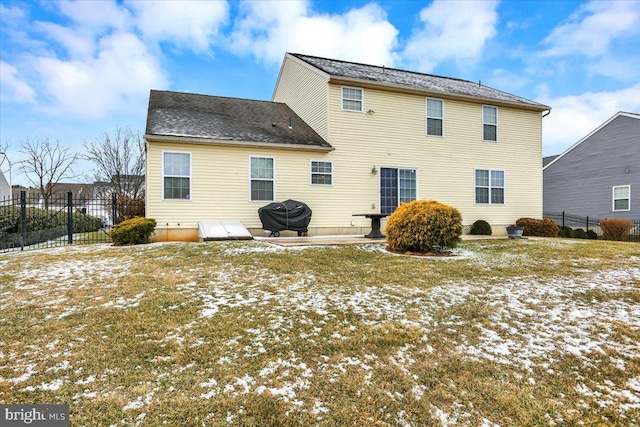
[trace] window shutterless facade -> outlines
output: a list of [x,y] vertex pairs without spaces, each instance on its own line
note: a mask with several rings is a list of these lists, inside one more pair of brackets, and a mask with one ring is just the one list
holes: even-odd
[[476,169],[475,172],[475,204],[505,204],[505,172],[502,170]]
[[275,201],[275,159],[272,157],[262,157],[252,156],[250,159],[250,201]]
[[624,186],[613,186],[613,211],[630,211],[630,185]]
[[163,151],[162,156],[163,184],[163,200],[191,200],[191,153],[183,152],[175,152]]
[[328,161],[313,161],[312,159],[310,166],[310,183],[313,185],[324,185],[329,186],[333,185],[333,167],[332,162]]
[[497,141],[498,110],[498,108],[491,106],[482,106],[483,120],[483,141]]
[[342,110],[361,112],[363,111],[363,89],[359,88],[350,87],[342,86]]
[[440,99],[426,98],[426,134],[430,136],[443,136],[443,125],[444,101]]

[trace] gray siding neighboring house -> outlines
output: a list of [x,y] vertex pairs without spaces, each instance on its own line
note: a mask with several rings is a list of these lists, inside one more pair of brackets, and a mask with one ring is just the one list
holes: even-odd
[[619,112],[567,150],[554,158],[543,161],[543,208],[545,213],[565,213],[598,219],[613,218],[640,219],[640,114]]

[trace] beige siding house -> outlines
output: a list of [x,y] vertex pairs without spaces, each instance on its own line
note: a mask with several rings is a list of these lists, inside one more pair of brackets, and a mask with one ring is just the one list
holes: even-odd
[[271,102],[266,102],[155,91],[151,93],[146,135],[147,147],[147,215],[157,220],[156,240],[196,240],[198,220],[240,220],[253,234],[263,234],[257,210],[270,202],[294,199],[306,203],[313,211],[309,234],[363,234],[370,230],[370,220],[352,214],[391,213],[400,203],[417,199],[435,199],[459,208],[466,226],[481,218],[489,222],[497,234],[520,217],[542,217],[542,119],[550,107],[468,81],[297,54],[286,54]]

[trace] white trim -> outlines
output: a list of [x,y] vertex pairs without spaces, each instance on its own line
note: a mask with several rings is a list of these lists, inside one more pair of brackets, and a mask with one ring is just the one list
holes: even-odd
[[[483,168],[479,167],[474,169],[473,180],[473,193],[474,205],[481,206],[507,206],[507,194],[506,190],[507,184],[507,175],[505,169],[501,169]],[[476,171],[489,171],[489,187],[482,186],[480,187],[489,189],[489,203],[478,203],[476,197],[476,188],[479,188],[476,184]],[[504,183],[503,187],[493,187],[491,184],[491,171],[498,171],[503,173],[504,179]],[[491,188],[503,188],[503,203],[493,203],[491,199]]]
[[[445,100],[440,98],[429,97],[425,97],[425,135],[429,137],[443,138],[445,135],[444,129],[445,117]],[[428,114],[428,100],[436,100],[442,102],[442,117],[430,117]],[[442,135],[432,135],[428,134],[428,118],[439,119],[442,121]]]
[[[193,157],[192,152],[187,151],[175,150],[162,150],[161,153],[161,194],[161,200],[165,201],[179,201],[177,202],[191,201],[192,199],[193,178],[192,159]],[[183,199],[165,198],[164,187],[164,181],[165,177],[172,177],[185,178],[185,176],[171,175],[165,175],[164,167],[165,157],[165,153],[180,154],[189,154],[189,199]]]
[[[312,186],[330,187],[334,185],[334,172],[333,161],[331,160],[309,159],[309,185]],[[331,184],[323,184],[313,183],[313,168],[312,166],[313,162],[325,163],[329,163],[331,166],[331,171],[329,175],[331,176]],[[316,174],[320,174],[322,173],[316,173]],[[326,175],[326,173],[322,174]]]
[[[631,192],[630,185],[620,185],[618,186],[613,186],[612,189],[612,212],[621,212],[630,211],[631,209]],[[627,188],[628,192],[628,196],[629,197],[616,199],[615,196],[615,190],[618,188]],[[628,200],[628,209],[615,209],[615,201],[618,200]]]
[[[267,202],[273,202],[277,200],[276,195],[276,159],[274,156],[256,155],[249,155],[249,172],[248,176],[249,180],[248,190],[249,196],[249,202],[256,202],[260,203]],[[273,178],[270,180],[266,179],[262,179],[256,178],[255,181],[272,181],[273,185],[273,196],[272,200],[253,200],[252,197],[251,186],[251,182],[254,180],[251,175],[252,158],[259,158],[272,159],[273,163]]]
[[146,142],[165,142],[181,144],[202,145],[238,147],[258,148],[262,148],[297,151],[305,151],[328,152],[336,150],[332,147],[312,146],[308,146],[297,144],[245,141],[220,140],[209,138],[204,138],[176,135],[161,135],[145,134],[144,138]]
[[[343,111],[360,113],[364,112],[364,89],[360,87],[348,86],[343,86],[345,85],[341,86],[341,110]],[[351,89],[360,90],[361,92],[361,109],[359,110],[344,109],[344,89]]]
[[607,125],[615,119],[621,116],[640,120],[640,114],[631,113],[623,112],[618,112],[613,116],[606,121],[577,142],[555,158],[555,159],[542,168],[544,170],[559,160],[586,140],[588,139]]
[[[483,104],[481,109],[482,119],[482,141],[485,142],[498,142],[499,138],[498,128],[499,120],[499,107],[494,105]],[[485,123],[484,118],[484,109],[485,107],[492,108],[494,108],[496,112],[496,122],[495,124],[489,123]],[[495,126],[496,132],[496,139],[494,140],[488,140],[484,139],[484,126],[485,124]]]
[[[419,168],[417,167],[388,166],[383,165],[377,165],[379,173],[376,175],[377,179],[378,195],[377,203],[378,207],[378,213],[381,213],[381,206],[382,208],[381,199],[381,187],[380,183],[381,171],[383,168],[390,169],[394,169],[399,172],[401,170],[411,170],[415,171],[416,194],[416,198],[413,200],[419,200]],[[397,205],[400,206],[400,196],[399,192],[400,190],[399,179],[399,174],[398,172],[397,184],[398,190],[397,201]]]

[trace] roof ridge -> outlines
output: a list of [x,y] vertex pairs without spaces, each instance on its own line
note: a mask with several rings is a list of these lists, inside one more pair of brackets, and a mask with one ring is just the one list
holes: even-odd
[[272,104],[283,104],[285,103],[267,100],[263,100],[247,98],[236,97],[204,94],[189,92],[180,91],[162,90],[151,89],[150,92],[163,93],[169,93],[185,95],[194,96],[214,98],[221,98],[225,99],[246,101],[267,103]]

